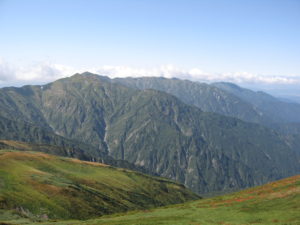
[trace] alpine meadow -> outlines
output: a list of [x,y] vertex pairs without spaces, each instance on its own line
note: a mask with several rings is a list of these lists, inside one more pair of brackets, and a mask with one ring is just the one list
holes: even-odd
[[300,41],[300,2],[296,0],[277,1],[205,0],[167,0],[163,1],[119,0],[67,0],[37,1],[0,0],[0,225],[213,225],[272,225],[300,225]]

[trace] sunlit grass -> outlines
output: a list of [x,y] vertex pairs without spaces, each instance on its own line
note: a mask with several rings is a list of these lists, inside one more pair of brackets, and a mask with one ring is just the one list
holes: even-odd
[[[36,152],[0,151],[0,209],[6,209],[17,215],[29,218],[33,221],[42,221],[50,219],[82,219],[93,218],[108,214],[138,209],[146,209],[173,203],[183,202],[187,200],[198,199],[198,196],[176,183],[171,181],[157,177],[153,177],[136,172],[127,170],[114,168],[103,164],[84,162],[68,158],[58,157]],[[7,221],[7,212],[0,212],[0,221]]]
[[88,225],[92,224],[111,225],[153,225],[168,224],[177,225],[181,224],[200,225],[225,224],[229,225],[258,224],[269,224],[296,225],[300,224],[300,176],[295,176],[259,187],[248,189],[244,191],[214,198],[199,200],[183,204],[175,205],[151,210],[143,211],[136,211],[123,214],[107,216],[97,219],[85,221],[72,221],[60,222],[54,223],[63,225],[70,224],[84,224]]

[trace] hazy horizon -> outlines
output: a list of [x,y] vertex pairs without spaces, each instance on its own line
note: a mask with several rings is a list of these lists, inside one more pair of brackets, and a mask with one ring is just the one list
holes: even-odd
[[246,88],[265,91],[273,95],[292,98],[300,98],[300,31],[299,27],[300,15],[300,2],[295,0],[275,1],[270,0],[245,2],[235,0],[225,1],[217,0],[185,1],[181,0],[151,1],[136,0],[86,1],[81,0],[69,1],[43,1],[29,0],[25,2],[13,0],[0,0],[0,25],[1,29],[0,46],[0,87],[45,83],[80,72],[88,71],[112,77],[134,77],[153,76],[172,77],[210,83],[219,81],[232,82]]

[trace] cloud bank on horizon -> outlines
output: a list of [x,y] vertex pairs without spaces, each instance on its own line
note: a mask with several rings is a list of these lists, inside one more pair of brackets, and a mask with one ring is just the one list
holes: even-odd
[[142,68],[123,66],[101,66],[93,68],[76,68],[64,65],[56,64],[45,62],[36,63],[29,65],[22,66],[14,64],[11,64],[3,60],[0,60],[0,87],[11,86],[18,86],[28,84],[42,84],[53,81],[60,78],[71,76],[76,73],[81,73],[87,71],[112,78],[119,77],[157,77],[174,78],[187,79],[195,81],[208,82],[208,83],[222,81],[236,83],[242,85],[300,85],[300,76],[296,76],[262,75],[245,72],[212,73],[205,72],[198,68],[184,69],[179,68],[173,65],[165,65],[154,68]]

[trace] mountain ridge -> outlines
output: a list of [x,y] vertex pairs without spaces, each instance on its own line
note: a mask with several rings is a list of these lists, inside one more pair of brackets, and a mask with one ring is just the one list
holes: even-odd
[[[284,102],[264,92],[259,91],[255,92],[232,83],[228,82],[221,82],[209,84],[178,79],[172,79],[160,77],[151,77],[129,78],[115,78],[111,81],[118,83],[123,84],[129,87],[136,88],[141,90],[146,89],[154,89],[166,92],[175,96],[187,104],[193,105],[207,112],[213,112],[228,116],[231,116],[249,122],[259,123],[274,129],[273,124],[280,123],[300,122],[300,104]],[[275,104],[279,105],[277,108]]]
[[[22,99],[39,107],[38,112],[53,132],[62,136],[89,144],[99,151],[116,159],[124,159],[136,165],[142,166],[154,173],[176,180],[186,185],[195,191],[202,194],[212,192],[231,191],[259,184],[286,176],[296,174],[299,170],[299,158],[296,153],[292,151],[284,139],[274,131],[252,123],[247,123],[235,118],[222,116],[214,113],[205,112],[194,106],[187,105],[176,97],[164,92],[153,90],[140,90],[119,84],[108,78],[88,73],[62,79],[43,86],[29,86],[17,91],[10,89],[1,89],[0,94],[7,97],[11,101],[0,102],[1,114],[8,115],[13,118],[17,115],[8,113],[18,106],[17,102]],[[31,117],[30,105],[22,104],[16,111],[24,115],[25,120]],[[39,121],[32,120],[35,125]]]

